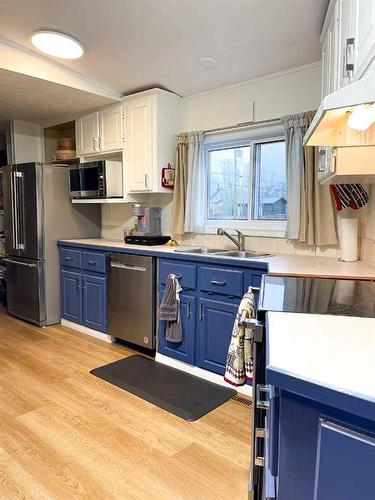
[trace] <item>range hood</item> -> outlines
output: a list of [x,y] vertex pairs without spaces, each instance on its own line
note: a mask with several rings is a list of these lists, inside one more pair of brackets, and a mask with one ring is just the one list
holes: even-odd
[[[375,102],[375,72],[325,97],[304,137],[304,145],[311,146],[371,146],[375,145],[375,122],[365,130],[360,131],[349,127],[348,122],[349,116],[354,112],[369,108]],[[375,106],[370,109],[372,113]]]

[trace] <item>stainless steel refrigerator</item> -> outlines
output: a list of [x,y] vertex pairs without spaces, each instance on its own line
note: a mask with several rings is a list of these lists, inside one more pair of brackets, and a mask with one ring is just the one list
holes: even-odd
[[59,239],[100,237],[101,220],[100,205],[72,205],[68,189],[68,170],[66,166],[51,165],[39,163],[28,163],[3,167],[4,222],[7,283],[7,305],[8,313],[40,326],[48,325],[60,322],[59,255],[57,245]]

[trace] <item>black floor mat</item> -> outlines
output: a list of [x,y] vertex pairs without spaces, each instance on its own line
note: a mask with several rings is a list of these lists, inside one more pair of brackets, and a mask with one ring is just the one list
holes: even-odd
[[134,355],[113,363],[93,369],[90,373],[155,405],[177,416],[190,421],[196,420],[225,402],[235,395],[236,391],[204,380],[200,378],[160,363],[140,355]]

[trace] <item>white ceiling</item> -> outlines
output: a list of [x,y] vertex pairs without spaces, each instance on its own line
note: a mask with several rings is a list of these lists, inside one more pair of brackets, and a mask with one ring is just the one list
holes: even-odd
[[13,72],[0,69],[0,131],[4,123],[13,119],[18,119],[37,123],[52,124],[69,120],[83,110],[93,109],[107,104],[114,101],[102,96],[28,76]]
[[[329,0],[63,0],[0,0],[0,32],[3,37],[31,49],[30,35],[37,29],[55,29],[77,37],[86,48],[86,52],[81,59],[63,63],[68,67],[103,85],[120,92],[126,93],[136,89],[158,85],[169,89],[184,96],[306,64],[320,59],[319,35]],[[204,68],[198,63],[201,57],[214,57],[218,64],[212,68]]]

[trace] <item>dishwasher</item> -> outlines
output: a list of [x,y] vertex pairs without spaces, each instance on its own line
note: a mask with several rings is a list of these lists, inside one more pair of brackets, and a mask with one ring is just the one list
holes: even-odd
[[151,350],[155,349],[156,301],[156,263],[153,257],[114,253],[110,253],[108,260],[108,334],[114,337]]

